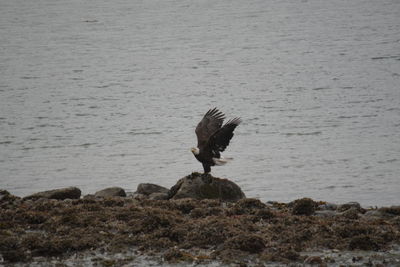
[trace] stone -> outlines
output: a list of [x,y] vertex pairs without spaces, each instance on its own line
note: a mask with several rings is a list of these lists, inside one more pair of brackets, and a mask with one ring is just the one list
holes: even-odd
[[79,199],[81,195],[81,191],[79,188],[75,187],[66,187],[68,188],[64,188],[46,191],[36,193],[23,198],[25,200],[34,200],[42,198],[49,199],[63,200],[66,199]]
[[114,196],[126,197],[126,193],[124,189],[120,187],[109,187],[111,188],[106,188],[102,190],[98,191],[95,193],[95,197],[116,197]]
[[331,218],[336,216],[338,214],[333,210],[317,210],[319,211],[315,211],[315,216],[326,218]]
[[365,213],[365,211],[358,202],[349,202],[338,206],[338,211],[341,212],[345,211],[351,208],[355,208],[356,209],[362,213]]
[[318,206],[318,210],[337,210],[338,206],[337,204],[331,203],[326,203]]
[[138,185],[137,190],[135,193],[136,194],[142,194],[148,196],[152,194],[153,193],[168,193],[169,191],[170,190],[166,188],[159,185],[148,183],[142,183]]
[[223,201],[235,202],[241,199],[245,198],[245,194],[244,194],[239,186],[233,182],[227,179],[223,179],[215,177],[209,174],[192,173],[192,174],[182,178],[170,189],[168,198],[172,199],[191,198],[200,200],[203,199],[219,199]]

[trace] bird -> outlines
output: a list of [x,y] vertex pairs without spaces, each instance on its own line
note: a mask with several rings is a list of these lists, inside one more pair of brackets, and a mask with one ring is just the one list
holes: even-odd
[[211,171],[211,166],[221,166],[232,160],[232,158],[224,158],[221,154],[228,146],[233,136],[233,132],[238,125],[243,121],[237,117],[228,121],[223,125],[225,115],[216,108],[208,110],[196,127],[195,131],[197,138],[197,147],[192,147],[191,151],[197,160],[203,164],[204,174],[209,174]]

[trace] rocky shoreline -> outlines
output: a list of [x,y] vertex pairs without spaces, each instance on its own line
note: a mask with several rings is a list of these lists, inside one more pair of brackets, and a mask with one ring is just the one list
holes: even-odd
[[400,265],[400,206],[366,209],[354,202],[339,205],[305,198],[288,203],[262,202],[256,199],[247,198],[237,185],[228,180],[194,173],[181,179],[170,189],[150,184],[140,184],[136,193],[128,194],[121,188],[110,188],[82,197],[79,189],[75,187],[37,193],[23,198],[12,195],[4,190],[0,190],[0,265],[25,265],[48,266],[55,262],[61,266],[68,266],[68,262],[88,261],[95,266],[119,266],[133,264],[144,257],[152,257],[158,264],[171,265],[190,263],[213,266],[217,264],[263,266],[278,264],[334,266],[344,265],[391,266]]

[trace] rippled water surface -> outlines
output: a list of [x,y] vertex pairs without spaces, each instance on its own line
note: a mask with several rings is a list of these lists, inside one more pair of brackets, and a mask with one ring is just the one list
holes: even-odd
[[335,202],[358,201],[365,205],[387,205],[400,204],[400,2],[396,0],[371,1],[367,0],[294,1],[284,0],[240,1],[220,0],[118,0],[108,1],[0,0],[0,187],[21,196],[39,191],[67,186],[78,186],[86,194],[110,186],[120,186],[133,191],[140,182],[149,182],[171,187],[179,177],[203,169],[190,152],[190,147],[196,145],[194,127],[209,108],[217,106],[229,117],[240,116],[243,121],[225,155],[236,158],[228,166],[213,168],[213,175],[232,179],[242,187],[247,196],[266,200],[288,201],[305,196]]

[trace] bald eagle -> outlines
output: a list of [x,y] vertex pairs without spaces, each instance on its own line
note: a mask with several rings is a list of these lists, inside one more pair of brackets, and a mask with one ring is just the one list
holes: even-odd
[[232,158],[223,158],[220,153],[225,150],[234,134],[233,133],[234,129],[241,123],[241,118],[233,118],[223,125],[225,115],[216,108],[209,110],[198,124],[195,130],[198,142],[197,147],[190,149],[198,161],[202,163],[205,174],[210,173],[211,167],[216,165],[218,166],[226,164]]

